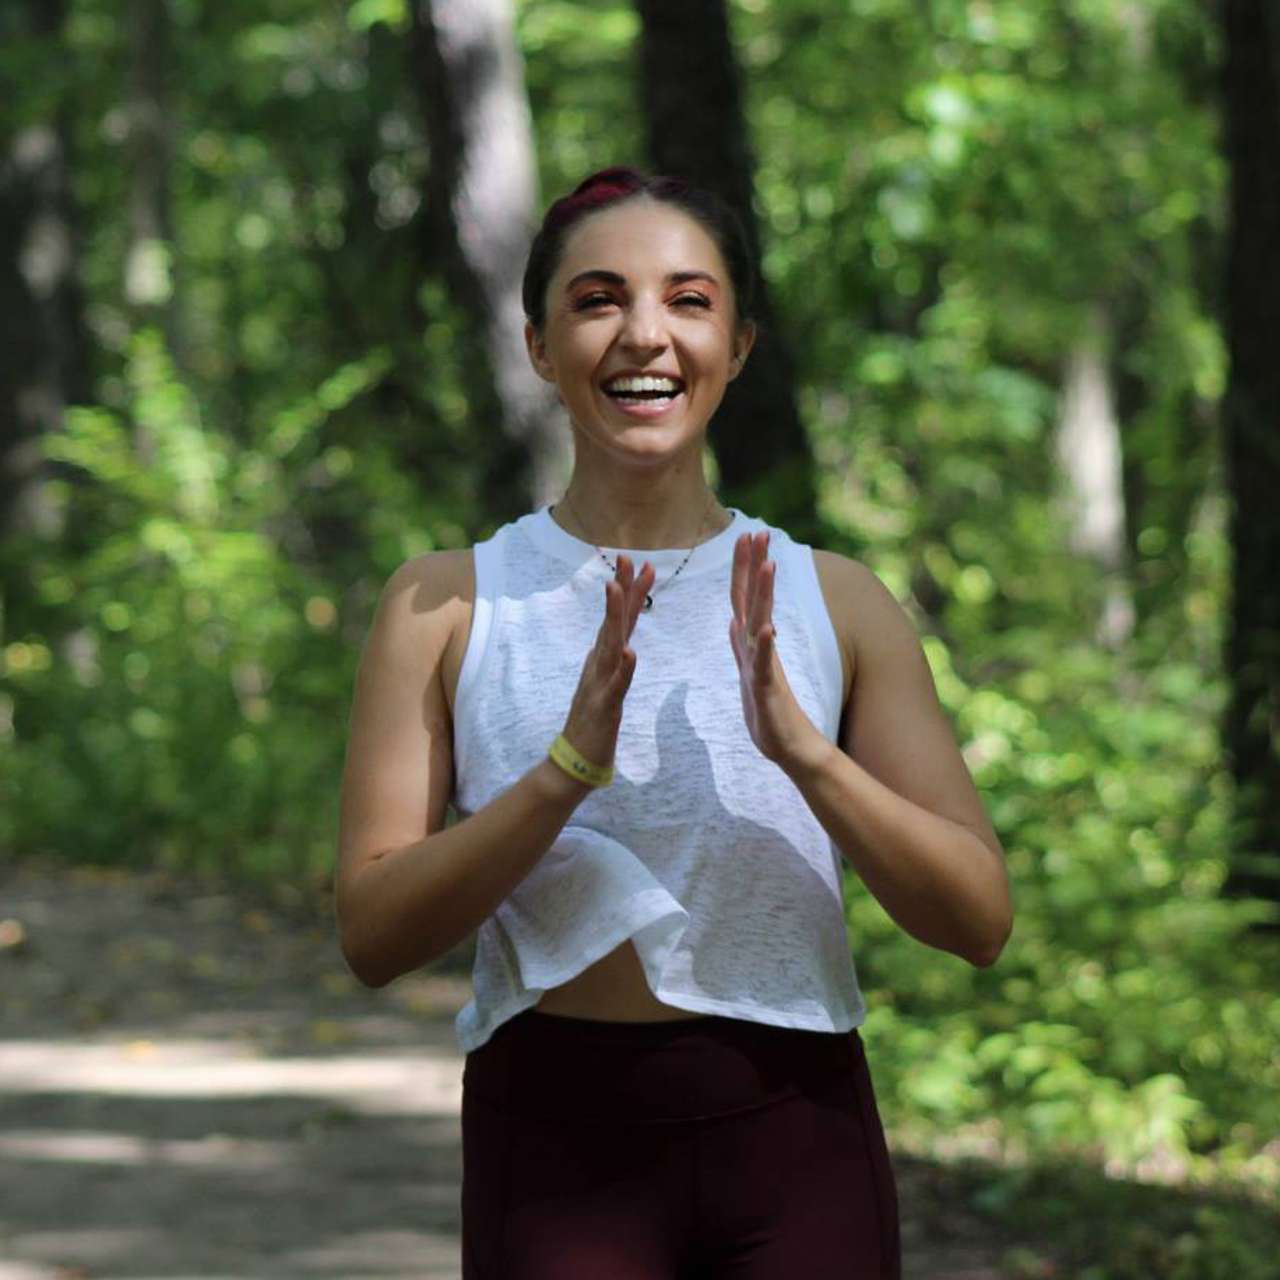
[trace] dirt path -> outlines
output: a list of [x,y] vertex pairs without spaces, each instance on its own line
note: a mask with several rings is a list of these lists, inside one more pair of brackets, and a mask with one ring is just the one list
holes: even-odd
[[[452,1019],[471,993],[455,959],[371,993],[347,973],[323,907],[266,908],[231,892],[172,878],[28,864],[0,873],[0,1280],[106,1277],[191,1280],[315,1278],[456,1280],[458,1272],[461,1072]],[[945,1182],[931,1166],[897,1158],[910,1280],[999,1280],[1002,1247],[987,1240],[988,1227],[946,1200]]]

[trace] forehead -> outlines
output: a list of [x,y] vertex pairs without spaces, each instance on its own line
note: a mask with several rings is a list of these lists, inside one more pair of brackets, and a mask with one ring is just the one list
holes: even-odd
[[728,271],[716,242],[699,221],[678,207],[644,198],[634,198],[587,216],[569,231],[555,275],[563,280],[584,269],[611,269],[629,278],[650,274],[661,276],[684,270],[705,270],[728,285]]

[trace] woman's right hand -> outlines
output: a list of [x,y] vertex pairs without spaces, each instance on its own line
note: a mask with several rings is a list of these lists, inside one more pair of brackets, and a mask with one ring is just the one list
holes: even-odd
[[605,582],[605,613],[593,648],[588,652],[563,732],[568,741],[589,763],[605,767],[613,763],[625,695],[629,689],[637,657],[629,642],[637,617],[656,576],[652,565],[646,561],[637,575],[628,556],[619,555],[614,578]]

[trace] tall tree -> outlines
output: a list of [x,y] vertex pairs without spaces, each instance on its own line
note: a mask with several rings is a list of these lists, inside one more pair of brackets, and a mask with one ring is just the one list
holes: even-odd
[[1271,0],[1224,0],[1225,59],[1222,82],[1225,106],[1225,148],[1231,171],[1229,239],[1225,304],[1230,369],[1224,412],[1228,481],[1232,497],[1233,594],[1227,643],[1227,667],[1233,682],[1224,735],[1240,798],[1240,845],[1229,888],[1280,902],[1280,574],[1280,511],[1275,496],[1280,489],[1280,361],[1275,353],[1280,326],[1280,16]]
[[489,455],[484,485],[489,516],[505,520],[555,496],[563,484],[568,439],[552,392],[532,371],[524,346],[520,283],[536,208],[536,175],[532,131],[509,0],[418,0],[413,4],[412,51],[425,112],[430,161],[423,226],[428,261],[444,275],[477,340],[467,346],[478,356],[467,371],[472,419]]
[[[761,237],[754,204],[753,161],[743,109],[743,95],[724,0],[692,4],[677,0],[636,0],[642,23],[640,66],[650,162],[658,172],[693,180],[722,197],[742,217],[757,266],[761,261]],[[777,330],[768,288],[762,273],[755,307],[759,328],[756,347],[741,376],[730,385],[710,432],[727,498],[787,525],[801,537],[813,537],[817,527],[812,453],[796,406],[793,366],[786,344]]]
[[[42,92],[23,96],[30,116],[14,116],[16,128],[0,137],[0,461],[0,535],[59,536],[64,514],[54,501],[47,483],[54,469],[43,459],[40,436],[59,427],[66,403],[87,398],[87,363],[76,269],[76,241],[68,150],[68,112],[61,81],[43,74],[55,64],[56,43],[65,18],[64,0],[29,0],[11,9],[0,26],[5,38],[26,43]],[[24,586],[5,569],[0,584],[8,609]]]
[[1058,462],[1068,501],[1071,546],[1074,553],[1091,559],[1105,576],[1105,592],[1096,632],[1099,642],[1112,650],[1120,649],[1133,631],[1134,611],[1127,580],[1128,548],[1122,476],[1121,436],[1107,362],[1112,338],[1112,320],[1100,300],[1089,309],[1085,330],[1076,340],[1067,358],[1056,436]]
[[[168,0],[131,0],[127,36],[130,67],[125,96],[129,175],[128,239],[124,267],[123,295],[135,326],[151,324],[163,332],[170,357],[180,359],[173,285],[174,255],[170,180],[172,111],[169,89],[171,54],[171,19]],[[134,428],[135,444],[145,462],[153,457],[154,443],[141,421]]]
[[[171,53],[169,0],[132,0],[128,28],[130,63],[126,113],[130,164],[128,235],[124,287],[125,298],[139,320],[152,320],[171,330],[171,300],[172,222],[170,192],[170,168],[172,107],[168,90]],[[170,347],[175,345],[169,331]]]

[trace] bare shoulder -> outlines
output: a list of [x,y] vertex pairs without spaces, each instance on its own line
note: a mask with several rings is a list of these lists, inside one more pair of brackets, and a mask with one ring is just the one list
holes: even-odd
[[830,553],[816,553],[824,592],[832,602],[832,614],[855,654],[858,675],[847,703],[840,741],[844,750],[884,785],[922,807],[972,830],[993,852],[1002,857],[1002,847],[981,802],[954,735],[954,729],[940,701],[920,633],[909,612],[876,573],[856,560]]
[[442,641],[461,619],[469,615],[474,596],[474,573],[471,549],[428,552],[406,560],[387,579],[379,600],[377,622],[399,636],[409,635],[419,642],[425,633],[436,636]]
[[845,671],[845,699],[847,703],[861,656],[865,659],[878,644],[900,644],[915,637],[915,631],[905,611],[874,571],[860,561],[843,554],[814,548],[814,561],[820,584],[840,645]]
[[428,552],[406,560],[388,577],[379,602],[375,630],[380,632],[398,664],[417,666],[424,663],[438,669],[450,710],[469,630],[475,591],[474,561],[471,548]]
[[422,838],[443,825],[452,783],[451,708],[447,702],[449,668],[462,612],[470,613],[470,551],[446,551],[414,557],[400,565],[386,580],[360,657],[350,715],[340,803],[338,892],[341,898],[363,866],[387,850]]
[[470,601],[474,596],[474,572],[472,550],[467,548],[427,552],[404,561],[389,577],[383,591],[384,601],[413,614],[423,614],[433,612],[455,600]]

